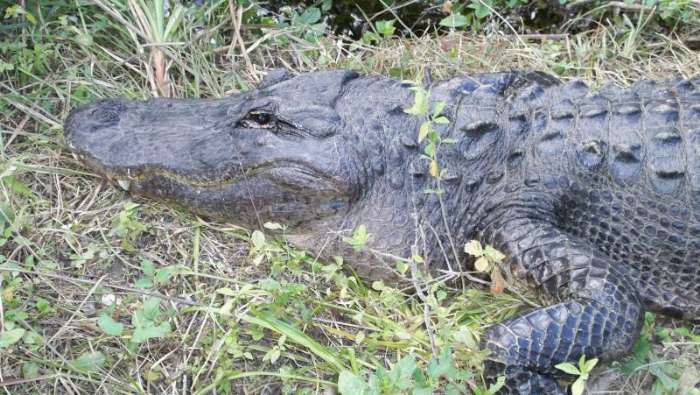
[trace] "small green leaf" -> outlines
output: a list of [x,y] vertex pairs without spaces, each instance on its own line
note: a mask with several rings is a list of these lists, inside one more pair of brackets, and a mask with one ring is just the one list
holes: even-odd
[[35,378],[39,376],[39,365],[33,362],[25,362],[22,366],[22,377],[26,379],[31,379]]
[[253,245],[256,249],[260,250],[264,248],[266,243],[265,235],[260,231],[258,230],[254,230],[251,236],[251,241]]
[[81,356],[71,362],[70,365],[73,369],[84,372],[92,372],[96,371],[105,363],[106,359],[104,355],[100,352],[91,352],[80,355]]
[[412,107],[403,111],[413,115],[428,115],[428,92],[420,87],[415,87],[414,103]]
[[566,362],[555,365],[555,368],[563,371],[568,374],[575,375],[580,375],[581,373],[577,367],[571,363],[567,362]]
[[368,385],[360,378],[348,370],[344,370],[340,372],[338,379],[338,390],[339,394],[344,395],[354,395],[363,394],[368,389]]
[[271,230],[284,230],[284,228],[281,224],[274,222],[265,222],[263,225],[264,228]]
[[35,303],[36,308],[41,314],[45,314],[49,313],[52,309],[49,301],[45,299],[41,298],[37,298],[36,305]]
[[465,345],[469,348],[475,350],[479,350],[479,344],[477,339],[471,329],[467,327],[463,327],[453,334],[454,340]]
[[178,271],[178,266],[167,266],[156,270],[156,273],[154,278],[155,284],[159,285],[164,284],[169,280],[172,275]]
[[375,33],[371,31],[368,31],[363,34],[362,38],[362,42],[369,44],[377,43],[380,41],[380,37]]
[[413,355],[406,355],[392,367],[388,374],[390,379],[398,389],[405,390],[410,388],[413,386],[412,377],[414,372],[417,368],[417,363]]
[[449,120],[447,117],[443,116],[439,116],[432,121],[436,123],[437,124],[449,124]]
[[161,338],[166,336],[171,332],[171,328],[169,322],[163,322],[158,325],[154,325],[150,323],[144,326],[135,328],[131,341],[137,344],[139,344],[153,338]]
[[455,28],[465,26],[468,24],[468,20],[466,16],[459,14],[454,13],[442,19],[439,23],[440,26],[451,28]]
[[145,300],[140,308],[134,312],[131,319],[132,323],[135,327],[142,327],[152,325],[157,316],[160,314],[160,299],[156,297],[150,297]]
[[436,102],[433,108],[432,118],[436,118],[440,116],[442,113],[446,105],[446,101],[439,101],[437,102]]
[[594,358],[585,362],[582,371],[587,373],[592,371],[595,366],[598,362],[598,358]]
[[498,376],[497,381],[489,386],[488,390],[490,394],[496,394],[505,384],[505,376]]
[[274,347],[268,351],[264,356],[262,361],[268,361],[273,364],[278,360],[281,355],[281,351],[279,347]]
[[386,288],[385,284],[380,280],[374,280],[371,286],[372,288],[373,289],[377,291],[381,291]]
[[353,232],[352,238],[344,238],[344,241],[352,246],[356,251],[360,251],[365,248],[366,244],[369,240],[371,236],[371,234],[367,232],[366,226],[362,224],[357,226]]
[[134,284],[135,287],[141,289],[147,289],[153,287],[153,282],[150,278],[146,277],[142,277],[138,279],[137,279],[135,283]]
[[409,266],[406,262],[399,260],[397,262],[396,260],[395,267],[396,269],[399,273],[404,274],[408,271],[409,267]]
[[490,245],[487,245],[483,251],[484,256],[486,256],[491,262],[496,263],[500,263],[505,257],[505,255],[500,252]]
[[585,381],[583,378],[579,378],[572,384],[571,389],[571,394],[574,395],[582,395],[585,389]]
[[471,3],[468,7],[473,9],[474,11],[474,15],[479,19],[483,19],[491,15],[491,9],[485,4],[481,1]]
[[123,332],[124,326],[123,324],[116,321],[107,313],[102,313],[98,320],[98,326],[107,334],[113,336],[121,336]]
[[332,5],[332,0],[323,0],[321,6],[321,10],[325,12],[329,11],[331,9]]
[[321,12],[319,8],[315,7],[308,7],[302,14],[295,18],[293,23],[296,24],[311,25],[316,23],[320,20],[321,16]]
[[155,273],[155,266],[152,261],[151,261],[147,259],[143,259],[141,262],[141,269],[144,274],[149,277],[153,277]]
[[434,358],[429,361],[427,368],[427,372],[428,376],[434,380],[438,380],[441,376],[450,376],[456,368],[453,365],[453,360],[451,350],[449,347],[444,349],[440,356],[438,358]]
[[380,20],[375,23],[375,27],[378,32],[385,38],[387,38],[394,34],[395,30],[394,23],[396,22],[393,20]]
[[25,329],[21,328],[13,328],[15,329],[4,330],[0,335],[0,348],[6,348],[16,343],[21,339],[25,332]]
[[435,154],[435,145],[431,140],[424,148],[424,154],[429,157],[432,158]]

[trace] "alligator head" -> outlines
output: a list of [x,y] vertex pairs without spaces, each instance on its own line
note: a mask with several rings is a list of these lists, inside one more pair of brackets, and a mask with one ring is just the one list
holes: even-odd
[[416,119],[403,111],[412,101],[412,93],[399,82],[376,77],[361,77],[350,71],[333,71],[292,76],[281,72],[273,73],[256,89],[221,99],[205,100],[155,99],[144,102],[108,99],[74,110],[65,122],[65,136],[69,146],[87,165],[133,195],[142,196],[180,206],[206,217],[222,220],[249,228],[258,228],[268,221],[283,224],[292,242],[324,256],[351,255],[359,274],[386,279],[394,263],[376,264],[376,254],[371,258],[348,248],[341,238],[361,223],[373,234],[369,248],[406,257],[415,238],[415,218],[409,214],[416,206],[411,202],[408,169],[407,152],[415,149]]

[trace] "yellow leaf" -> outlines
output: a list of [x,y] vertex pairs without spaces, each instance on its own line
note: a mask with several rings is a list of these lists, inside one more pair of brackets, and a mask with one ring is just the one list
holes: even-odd
[[419,130],[418,139],[418,143],[421,143],[426,137],[430,131],[430,122],[426,121],[421,124]]
[[12,302],[14,298],[13,288],[4,288],[6,289],[2,290],[2,294],[1,296],[3,301],[7,303]]
[[487,259],[484,257],[479,257],[474,263],[474,265],[475,269],[479,272],[484,272],[488,271],[489,267],[489,263]]
[[483,250],[481,244],[478,240],[471,240],[465,244],[464,249],[465,253],[475,257],[481,257],[483,254]]
[[433,159],[430,164],[429,170],[429,174],[433,177],[437,177],[439,173],[439,167],[437,161]]

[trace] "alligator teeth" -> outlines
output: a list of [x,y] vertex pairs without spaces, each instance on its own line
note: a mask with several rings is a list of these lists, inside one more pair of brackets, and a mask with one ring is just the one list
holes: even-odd
[[130,183],[131,182],[125,179],[117,179],[117,183],[119,187],[126,191],[130,190],[129,189]]

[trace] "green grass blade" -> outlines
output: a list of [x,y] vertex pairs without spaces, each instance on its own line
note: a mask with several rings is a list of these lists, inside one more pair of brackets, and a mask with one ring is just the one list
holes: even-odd
[[338,372],[348,369],[342,361],[332,352],[298,329],[287,323],[264,314],[260,314],[256,316],[247,315],[242,318],[246,322],[266,328],[285,336],[290,340],[306,348],[312,353],[330,364]]

